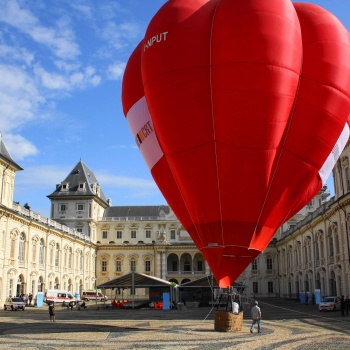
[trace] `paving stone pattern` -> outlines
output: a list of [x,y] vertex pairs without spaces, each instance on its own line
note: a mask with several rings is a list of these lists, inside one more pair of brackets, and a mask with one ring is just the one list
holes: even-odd
[[295,302],[260,301],[263,317],[261,334],[249,332],[251,322],[248,314],[245,314],[243,329],[238,332],[218,332],[214,330],[215,309],[207,308],[168,311],[147,309],[135,310],[125,310],[97,309],[92,303],[86,311],[56,310],[57,322],[50,322],[47,307],[39,308],[28,308],[24,311],[8,311],[0,310],[0,349],[38,349],[42,350],[67,349],[182,349],[239,349],[243,350],[256,349],[262,350],[279,349],[317,350],[350,349],[350,315],[342,317],[339,312],[320,313],[315,306],[304,306]]

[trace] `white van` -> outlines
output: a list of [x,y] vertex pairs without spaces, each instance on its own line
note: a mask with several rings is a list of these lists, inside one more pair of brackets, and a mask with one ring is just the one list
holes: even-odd
[[45,301],[48,305],[51,302],[59,303],[63,303],[64,302],[68,304],[69,302],[73,302],[73,305],[75,305],[77,301],[73,295],[69,292],[65,290],[52,290],[48,289],[45,295]]
[[103,294],[102,294],[101,290],[83,290],[82,294],[81,299],[85,301],[94,300],[106,301],[109,299]]

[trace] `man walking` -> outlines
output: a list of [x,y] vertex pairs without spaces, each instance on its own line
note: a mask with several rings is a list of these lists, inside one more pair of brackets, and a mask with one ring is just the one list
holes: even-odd
[[250,329],[250,333],[253,333],[255,324],[257,323],[258,325],[258,333],[261,333],[261,326],[260,322],[261,318],[261,310],[259,306],[257,301],[254,301],[254,305],[251,310],[252,324]]

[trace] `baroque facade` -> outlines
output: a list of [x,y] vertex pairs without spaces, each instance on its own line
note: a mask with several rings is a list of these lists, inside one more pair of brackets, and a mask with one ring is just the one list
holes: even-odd
[[[97,285],[134,271],[175,282],[179,284],[210,275],[210,269],[186,231],[168,206],[112,206],[112,201],[106,197],[93,172],[81,160],[48,197],[51,202],[51,218],[45,218],[28,207],[13,202],[13,194],[16,172],[23,170],[11,157],[0,138],[0,304],[8,295],[33,294],[55,288],[81,293],[83,289],[93,289]],[[350,147],[348,143],[333,171],[335,196],[328,200],[326,187],[302,210],[281,227],[265,251],[259,255],[237,280],[245,286],[244,292],[247,296],[296,298],[301,291],[320,289],[322,295],[350,295],[349,269],[350,265],[349,221],[350,217],[350,173],[349,169]],[[134,297],[145,298],[147,290],[138,289]],[[115,294],[121,291],[108,291]]]

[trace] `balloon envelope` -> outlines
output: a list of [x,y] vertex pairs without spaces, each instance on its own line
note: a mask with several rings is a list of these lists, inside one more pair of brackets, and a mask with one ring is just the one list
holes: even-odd
[[[192,0],[169,0],[151,20],[142,43],[130,58],[123,81],[123,105],[126,116],[140,97],[147,111],[158,146],[157,151],[143,152],[150,155],[159,154],[149,166],[156,181],[168,202],[203,254],[221,287],[230,286],[254,258],[265,249],[279,226],[309,202],[323,186],[349,136],[348,118],[350,113],[350,46],[349,33],[333,15],[318,6],[304,3],[292,3],[288,0]],[[131,98],[137,85],[140,93]],[[147,147],[146,137],[139,148]],[[135,112],[137,120],[141,113]]]

